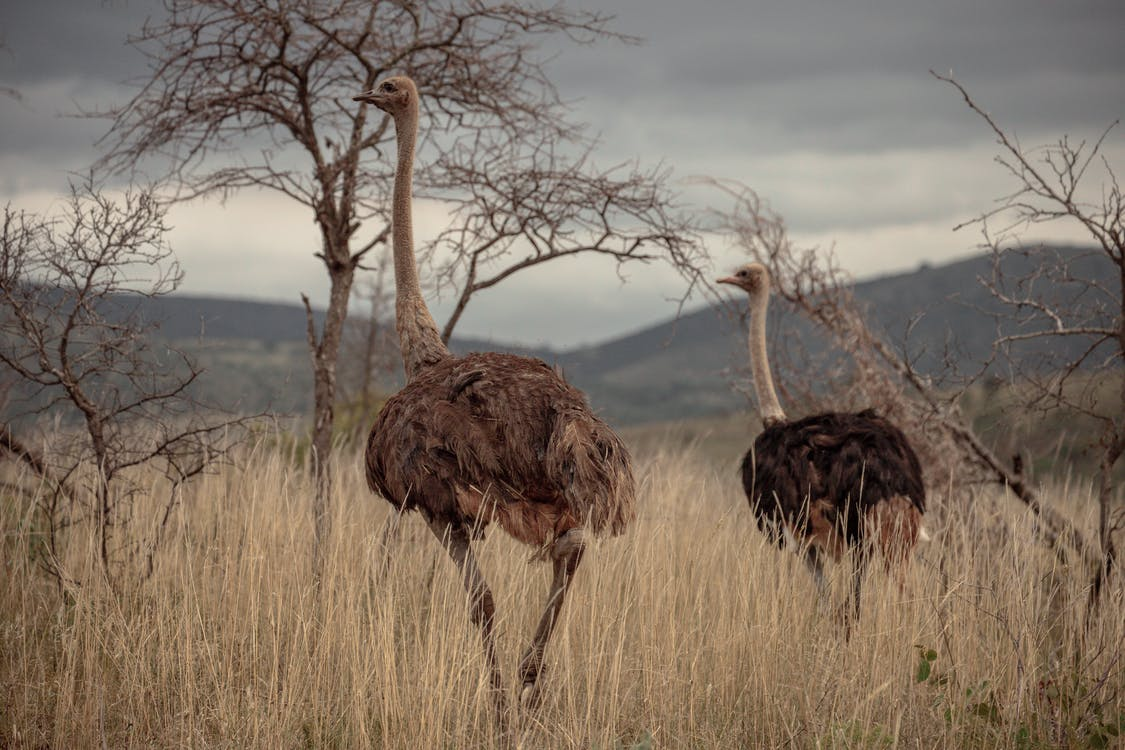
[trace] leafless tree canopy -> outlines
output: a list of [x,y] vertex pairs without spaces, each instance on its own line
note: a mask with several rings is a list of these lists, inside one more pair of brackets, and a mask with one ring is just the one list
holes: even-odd
[[679,270],[685,281],[684,298],[701,283],[701,272],[706,260],[701,244],[697,242],[694,223],[680,212],[666,183],[667,172],[660,166],[646,170],[634,162],[601,169],[595,165],[591,146],[585,146],[575,159],[562,156],[567,147],[553,133],[532,144],[491,139],[481,135],[444,153],[434,191],[456,208],[451,226],[434,243],[429,253],[438,263],[438,282],[457,289],[457,304],[442,332],[447,342],[472,296],[523,270],[552,260],[581,253],[601,255],[618,265],[633,261],[666,261]]
[[[27,407],[39,411],[61,401],[71,401],[85,419],[97,423],[105,408],[142,413],[155,399],[183,392],[195,375],[190,372],[186,383],[177,379],[165,388],[156,387],[162,373],[132,354],[149,354],[145,328],[130,320],[129,307],[142,297],[158,296],[174,289],[182,276],[165,241],[164,209],[147,192],[128,192],[119,204],[87,183],[72,189],[63,216],[52,218],[5,209],[0,265],[0,301],[4,306],[2,363],[50,398],[44,403]],[[167,364],[169,353],[159,352]]]
[[563,34],[580,43],[625,38],[608,30],[606,18],[600,14],[490,2],[411,3],[358,1],[261,3],[250,0],[198,2],[168,0],[167,18],[146,27],[134,42],[150,56],[154,72],[127,106],[104,113],[113,118],[104,163],[122,169],[133,168],[154,157],[170,167],[185,191],[182,197],[255,186],[279,191],[312,208],[318,224],[336,240],[350,240],[364,219],[379,219],[347,256],[338,247],[326,247],[329,262],[355,262],[387,237],[387,200],[393,175],[393,129],[388,117],[350,99],[391,72],[406,72],[419,82],[424,107],[422,128],[429,156],[417,174],[418,183],[459,187],[455,180],[498,170],[493,154],[471,148],[483,134],[497,142],[583,144],[581,128],[571,122],[544,70],[536,45],[540,37]]
[[[1113,167],[1101,151],[1116,122],[1091,143],[1064,138],[1047,146],[1024,147],[997,124],[954,79],[936,76],[956,89],[973,112],[991,129],[1001,150],[995,161],[1012,177],[1017,189],[997,200],[993,208],[957,228],[974,226],[980,230],[984,247],[993,254],[993,273],[980,281],[1000,305],[994,353],[1027,387],[1025,405],[1039,409],[1066,407],[1080,410],[1103,424],[1107,443],[1119,443],[1118,456],[1125,447],[1125,425],[1120,404],[1125,402],[1125,306],[1122,289],[1125,278],[1125,204]],[[1076,222],[1095,245],[1081,252],[1067,252],[1024,241],[1024,235],[1040,225],[1056,222]],[[1049,349],[1038,349],[1035,357],[1025,356],[1027,342],[1078,339],[1083,343],[1079,353],[1062,355]],[[1108,378],[1118,383],[1115,395],[1122,398],[1115,404],[1097,403],[1095,384]],[[1014,275],[1005,271],[1004,259],[1017,254],[1032,258],[1031,271]],[[1110,263],[1091,266],[1089,256],[1098,256]],[[1103,276],[1103,268],[1113,269]]]
[[[992,255],[992,271],[978,280],[996,304],[985,312],[994,319],[996,334],[988,366],[1021,384],[1021,405],[1043,412],[1060,408],[1076,410],[1111,429],[1115,412],[1106,401],[1105,385],[1122,365],[1115,320],[1118,316],[1117,280],[1105,274],[1112,268],[1099,250],[1051,247],[1014,241],[1011,245],[987,245]],[[1018,264],[1009,262],[1017,258],[1024,261]]]
[[[1095,602],[1116,561],[1115,534],[1125,528],[1125,508],[1114,507],[1114,477],[1125,451],[1125,201],[1112,164],[1103,153],[1103,145],[1118,123],[1112,123],[1092,143],[1065,137],[1045,146],[1026,147],[993,119],[955,79],[935,74],[937,79],[951,85],[994,135],[999,151],[996,161],[1011,177],[1015,189],[997,200],[993,208],[965,224],[977,226],[994,260],[992,277],[980,280],[1003,307],[997,316],[999,333],[994,346],[995,356],[1007,363],[1023,394],[1022,408],[1047,411],[1063,408],[1083,415],[1099,425],[1098,456],[1100,565],[1092,587],[1091,602]],[[1038,226],[1057,222],[1075,223],[1094,246],[1089,252],[1103,257],[1111,271],[1105,275],[1074,272],[1083,257],[1034,246],[1024,247],[1023,236]],[[1022,345],[1037,341],[1057,342],[1076,338],[1083,343],[1077,355],[1020,357]],[[1036,259],[1031,272],[1013,277],[1003,273],[1003,261],[1013,253],[1029,253]]]
[[[134,42],[150,56],[154,72],[127,106],[101,114],[113,117],[104,164],[128,170],[154,160],[177,176],[184,198],[254,186],[278,191],[311,208],[324,237],[323,256],[330,269],[359,264],[369,251],[386,240],[394,135],[389,117],[350,100],[391,72],[406,72],[419,83],[422,105],[423,158],[416,175],[419,192],[455,204],[455,226],[440,239],[440,282],[457,287],[458,308],[444,328],[447,339],[472,295],[529,266],[564,255],[593,251],[624,261],[662,258],[682,270],[690,286],[698,280],[699,259],[689,223],[675,213],[664,170],[628,165],[602,169],[593,163],[592,144],[573,121],[547,75],[538,46],[542,38],[562,35],[579,44],[632,39],[609,30],[607,16],[563,8],[488,2],[281,2],[168,0],[168,18],[147,26]],[[373,219],[365,232],[360,223]]]
[[472,295],[537,262],[588,251],[608,254],[621,261],[659,257],[676,265],[690,282],[699,279],[686,222],[673,218],[662,172],[629,167],[602,170],[591,163],[591,144],[550,81],[539,45],[548,38],[579,44],[632,40],[611,30],[605,14],[492,0],[277,0],[166,0],[166,16],[146,26],[134,42],[151,60],[151,72],[129,104],[98,114],[113,119],[102,164],[118,171],[152,167],[172,174],[180,199],[253,187],[279,192],[309,208],[322,236],[319,250],[332,284],[323,329],[309,328],[315,382],[313,452],[318,479],[317,539],[327,537],[329,470],[337,358],[354,273],[369,253],[389,239],[389,201],[394,169],[394,128],[389,117],[350,99],[392,73],[406,73],[418,83],[422,102],[420,163],[415,173],[416,192],[454,202],[462,228],[444,234],[440,242],[442,280],[457,285],[458,308],[444,330],[447,339]]
[[97,524],[102,562],[108,567],[121,551],[111,548],[111,528],[128,521],[133,491],[128,481],[129,470],[144,465],[161,469],[174,489],[225,455],[243,421],[217,418],[192,398],[191,387],[201,372],[189,357],[152,341],[154,323],[139,314],[143,300],[173,291],[181,275],[165,239],[165,210],[148,191],[130,190],[115,201],[88,180],[72,189],[61,215],[50,217],[5,209],[0,247],[0,366],[19,383],[5,410],[4,433],[10,436],[12,423],[34,428],[34,418],[49,412],[63,421],[50,435],[46,460],[11,437],[8,448],[56,486],[45,506],[54,551],[57,530],[89,518]]

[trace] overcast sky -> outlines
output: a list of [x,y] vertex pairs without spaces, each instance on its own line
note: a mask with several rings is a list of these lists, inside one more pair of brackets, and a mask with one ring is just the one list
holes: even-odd
[[[951,89],[929,77],[929,69],[953,73],[996,118],[1027,144],[1053,141],[1063,134],[1091,138],[1125,113],[1125,1],[942,0],[800,2],[791,0],[609,0],[594,4],[572,0],[570,5],[615,13],[617,30],[645,38],[644,44],[564,49],[550,67],[563,95],[602,138],[598,156],[606,164],[629,158],[665,163],[679,180],[700,174],[740,180],[754,187],[784,215],[794,236],[804,243],[834,246],[844,266],[860,278],[950,260],[974,252],[978,235],[951,227],[981,211],[1012,186],[994,163],[991,135]],[[73,112],[127,100],[125,81],[144,74],[144,62],[124,41],[160,4],[142,0],[6,0],[0,4],[0,86],[19,91],[21,100],[0,94],[0,199],[28,209],[48,210],[67,186],[68,174],[93,162],[105,123],[68,117]],[[307,210],[272,195],[245,192],[224,205],[211,201],[174,208],[170,239],[186,272],[183,292],[297,302],[302,291],[323,304],[327,296],[326,272],[312,254],[319,243]],[[560,346],[606,339],[673,316],[679,281],[664,268],[637,269],[622,286],[611,264],[575,259],[519,275],[473,300],[457,333]],[[438,206],[421,206],[416,221],[420,236],[435,232],[443,214]],[[1107,154],[1120,171],[1125,163],[1125,131],[1117,129],[1108,141]],[[718,242],[711,248],[721,271],[738,259]],[[443,321],[450,300],[434,299],[435,317]],[[1081,236],[1061,226],[1051,236],[1062,239]]]

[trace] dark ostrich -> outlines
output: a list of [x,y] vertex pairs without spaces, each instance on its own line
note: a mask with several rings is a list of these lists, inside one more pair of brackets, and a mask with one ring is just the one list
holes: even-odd
[[734,275],[717,281],[740,287],[749,294],[751,315],[749,340],[752,371],[764,428],[740,464],[743,486],[760,528],[779,546],[789,543],[799,547],[815,579],[819,595],[824,593],[823,557],[839,561],[847,550],[853,550],[853,617],[858,617],[862,576],[872,549],[880,551],[889,572],[897,571],[900,588],[914,545],[926,535],[921,523],[925,507],[925,494],[920,463],[906,436],[899,428],[870,409],[856,413],[825,413],[790,422],[786,418],[775,393],[766,352],[765,327],[770,281],[766,268],[756,262],[739,268]]
[[399,510],[418,510],[461,570],[469,596],[472,621],[481,628],[498,720],[506,728],[507,707],[495,651],[493,597],[470,546],[493,521],[516,539],[540,549],[543,558],[552,560],[554,574],[544,613],[520,665],[521,703],[537,705],[546,646],[584,549],[584,533],[619,535],[633,519],[635,490],[629,454],[617,435],[591,411],[583,395],[541,360],[498,353],[477,353],[455,358],[445,346],[421,294],[413,248],[411,221],[412,168],[418,120],[418,93],[410,78],[393,77],[355,99],[377,106],[393,117],[398,141],[398,158],[393,197],[393,241],[396,287],[396,323],[407,380],[406,386],[387,401],[371,429],[365,456],[367,485]]

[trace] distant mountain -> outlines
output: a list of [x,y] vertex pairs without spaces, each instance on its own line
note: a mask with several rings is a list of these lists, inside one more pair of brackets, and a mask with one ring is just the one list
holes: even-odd
[[[716,308],[704,308],[612,341],[556,355],[574,383],[586,389],[592,402],[614,421],[630,423],[708,415],[746,407],[746,399],[731,388],[732,369],[746,366],[748,356],[745,323]],[[941,266],[923,265],[914,271],[867,280],[854,285],[854,295],[865,310],[870,327],[899,349],[905,346],[919,372],[938,373],[948,356],[962,370],[987,359],[997,330],[989,313],[1001,308],[979,280],[989,278],[993,272],[991,255],[979,255]],[[771,350],[801,349],[814,359],[827,352],[829,344],[813,325],[780,302],[772,302],[769,323]],[[1073,257],[1071,269],[1077,278],[1110,280],[1113,269],[1109,261],[1098,254],[1064,250]],[[1060,353],[1075,353],[1089,342],[1075,338],[1042,341],[1027,345],[1026,350],[1049,347]],[[1024,276],[1034,267],[1033,259],[1014,254],[1005,258],[1003,270],[1009,280]],[[743,292],[734,296],[739,306],[745,305]],[[1074,293],[1065,287],[1058,290],[1059,295]]]
[[[181,340],[196,338],[208,340],[241,339],[266,343],[305,342],[307,326],[306,310],[301,305],[271,302],[261,302],[239,299],[172,294],[162,297],[142,299],[135,308],[143,318],[156,324],[160,335],[168,339]],[[322,324],[324,314],[322,310],[313,310],[317,326]]]
[[[665,322],[595,345],[560,351],[513,346],[472,339],[455,339],[451,347],[457,352],[491,349],[536,356],[561,367],[571,381],[587,392],[593,405],[612,421],[624,424],[717,414],[746,408],[745,397],[731,390],[730,368],[744,366],[747,356],[744,322],[715,308],[702,308]],[[297,414],[311,411],[311,373],[305,337],[305,309],[295,305],[173,295],[141,303],[142,315],[159,323],[159,335],[196,355],[208,371],[202,381],[207,396],[248,411],[266,408]],[[921,370],[936,370],[947,351],[962,365],[987,357],[995,330],[986,312],[997,305],[977,279],[991,274],[991,258],[981,255],[938,267],[922,266],[917,271],[863,281],[854,287],[856,298],[867,307],[869,323],[892,343],[900,343],[910,327],[910,350]],[[812,326],[780,304],[771,305],[772,346],[784,348],[797,342],[813,356],[827,348]],[[1087,278],[1109,277],[1110,263],[1094,255],[1077,261],[1076,270]],[[1031,267],[1029,261],[1013,255],[1005,271],[1015,276]]]

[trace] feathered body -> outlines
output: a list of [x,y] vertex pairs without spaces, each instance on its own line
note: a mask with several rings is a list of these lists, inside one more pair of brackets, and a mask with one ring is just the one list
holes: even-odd
[[858,616],[862,575],[871,549],[879,549],[889,571],[898,567],[900,587],[908,558],[919,538],[926,538],[921,519],[925,509],[925,494],[920,463],[902,430],[870,409],[857,413],[826,413],[789,421],[774,389],[766,348],[766,320],[770,283],[768,270],[754,262],[717,281],[742,288],[749,295],[751,318],[748,342],[755,389],[764,427],[741,463],[743,486],[760,528],[779,546],[787,540],[796,545],[813,574],[820,592],[826,591],[822,559],[825,555],[839,561],[849,549],[854,550],[853,616]]
[[583,395],[541,360],[499,353],[475,353],[460,357],[450,357],[424,369],[384,405],[371,431],[366,450],[366,473],[369,486],[398,508],[418,510],[430,520],[472,528],[478,535],[493,520],[518,540],[534,546],[546,546],[571,529],[585,527],[596,533],[619,535],[634,516],[634,483],[627,451],[615,433],[591,412]]
[[866,542],[875,542],[887,553],[899,555],[913,547],[925,508],[925,494],[920,463],[902,430],[870,409],[857,413],[831,413],[815,415],[792,422],[776,422],[762,430],[740,465],[743,485],[761,529],[780,545],[787,531],[797,542],[819,546],[838,560],[845,547],[854,547]]
[[370,432],[365,457],[368,486],[400,510],[418,510],[459,568],[469,597],[471,619],[480,627],[498,721],[502,729],[507,725],[507,705],[496,651],[494,599],[470,543],[494,520],[516,539],[541,548],[540,558],[552,562],[553,575],[546,605],[530,645],[520,662],[521,702],[529,707],[539,704],[546,647],[569,586],[583,557],[585,532],[616,535],[633,519],[635,491],[628,452],[612,430],[592,413],[583,395],[541,360],[498,353],[478,353],[456,358],[444,343],[421,293],[412,235],[412,172],[419,117],[418,91],[412,79],[391,76],[354,100],[374,105],[394,118],[398,151],[392,202],[392,238],[396,291],[396,322],[407,385],[385,404]]

